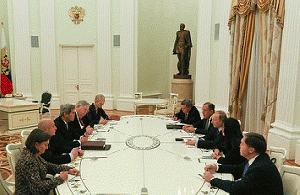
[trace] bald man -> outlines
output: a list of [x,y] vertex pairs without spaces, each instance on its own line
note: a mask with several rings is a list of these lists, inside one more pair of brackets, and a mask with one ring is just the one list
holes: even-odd
[[[64,164],[69,163],[78,157],[83,155],[83,151],[78,149],[74,149],[68,154],[54,155],[51,149],[51,145],[49,145],[46,151],[41,155],[46,161],[56,164]],[[53,120],[49,119],[43,119],[39,122],[38,127],[39,129],[43,130],[51,136],[51,137],[55,135],[57,129]]]

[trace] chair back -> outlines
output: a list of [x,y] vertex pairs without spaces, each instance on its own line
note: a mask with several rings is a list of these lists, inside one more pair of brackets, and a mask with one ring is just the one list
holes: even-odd
[[281,165],[280,172],[282,178],[284,194],[293,195],[300,195],[300,167],[284,165]]
[[135,100],[141,100],[142,98],[142,92],[139,92],[135,93],[135,97],[134,95]]
[[174,93],[169,93],[169,99],[174,99],[174,98],[178,99],[178,94]]
[[7,182],[5,180],[4,181],[2,176],[0,173],[0,194],[3,195],[11,195],[13,193],[9,188],[7,185]]
[[250,132],[244,131],[242,132],[243,136],[244,136]]
[[11,166],[13,175],[15,175],[15,168],[16,162],[17,162],[19,158],[21,153],[22,147],[21,143],[18,143],[14,144],[10,144],[6,145],[6,147],[7,155],[10,166]]
[[269,154],[271,161],[275,164],[278,169],[279,169],[282,164],[283,166],[283,162],[284,163],[286,158],[286,154],[287,152],[285,148],[282,148],[270,146]]
[[42,94],[41,103],[46,105],[49,104],[50,100],[51,102],[52,94],[48,92],[45,92]]
[[48,92],[44,92],[42,95],[41,103],[40,114],[44,114],[48,112],[50,113],[50,118],[51,116],[50,109],[52,94]]
[[22,148],[25,147],[25,143],[28,137],[31,132],[31,130],[23,130],[21,133],[21,138],[22,136],[21,140]]
[[174,113],[177,105],[178,99],[178,94],[173,93],[169,93],[169,98],[171,102],[172,106],[172,108],[174,111]]
[[178,94],[173,93],[169,93],[169,99],[166,100],[166,104],[157,106],[158,107],[164,108],[162,109],[156,109],[154,114],[157,115],[163,115],[169,117],[175,116],[174,115],[176,110],[178,98]]

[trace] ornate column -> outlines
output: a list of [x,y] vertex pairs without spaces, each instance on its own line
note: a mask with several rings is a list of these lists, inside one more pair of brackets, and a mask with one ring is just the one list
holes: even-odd
[[112,45],[111,32],[111,20],[110,13],[111,9],[110,0],[97,0],[98,33],[98,40],[97,38],[98,46],[98,93],[105,95],[106,101],[104,107],[106,109],[113,109],[113,105],[112,84],[112,77],[111,54]]
[[60,102],[60,98],[57,92],[57,81],[56,76],[57,78],[56,69],[56,53],[55,48],[56,50],[55,33],[55,23],[54,18],[55,20],[54,9],[54,0],[48,0],[46,1],[40,1],[40,18],[41,22],[40,43],[41,61],[42,78],[42,92],[49,91],[52,95],[51,104],[51,108],[59,109]]
[[[208,101],[210,101],[217,105],[217,109],[227,111],[228,107],[229,89],[229,62],[230,40],[230,36],[228,26],[228,10],[230,7],[231,1],[220,1],[217,11],[213,10],[213,1],[199,0],[198,21],[197,53],[195,88],[195,102],[197,107],[201,108],[202,104]],[[219,39],[214,41],[215,26],[219,22]],[[213,61],[212,57],[217,51],[219,58],[223,60]],[[218,11],[218,17],[212,18],[212,15],[216,14]],[[220,48],[224,48],[225,45],[226,49],[218,49]],[[217,98],[219,97],[226,97],[224,98]]]
[[[220,53],[219,54],[220,58],[219,62],[217,66],[217,74],[213,73],[211,78],[210,78],[213,83],[217,82],[216,81],[216,78],[218,78],[217,83],[216,96],[211,101],[216,105],[216,109],[219,110],[223,110],[226,112],[228,111],[229,99],[230,74],[230,68],[229,64],[230,56],[230,33],[228,25],[228,9],[229,11],[231,5],[231,1],[219,1],[220,5],[218,6],[222,9],[222,13],[218,14],[220,19],[219,34],[219,40],[215,41],[212,37],[211,39],[213,43],[214,42],[219,45],[219,49]],[[215,24],[213,24],[213,32],[215,35]],[[211,96],[210,99],[212,99]],[[223,98],[218,98],[221,97]]]
[[134,98],[133,98],[135,90],[136,76],[136,57],[135,52],[136,54],[135,30],[135,0],[121,0],[120,3],[120,33],[121,44],[120,49],[121,49],[120,74],[120,93],[117,104],[117,110],[129,110],[134,111]]
[[299,100],[300,96],[300,76],[299,72],[300,66],[299,62],[300,58],[299,54],[300,38],[297,33],[300,31],[300,21],[294,18],[300,18],[299,8],[300,10],[300,3],[297,1],[285,1],[285,23],[283,33],[281,55],[281,60],[278,92],[276,110],[276,117],[275,121],[272,125],[273,129],[270,130],[268,136],[268,146],[274,146],[286,148],[288,152],[287,159],[294,159],[296,155],[300,155],[299,153],[295,154],[296,143],[300,138],[300,116],[299,112],[300,106]]
[[198,24],[197,47],[197,54],[196,67],[195,90],[195,105],[200,108],[202,107],[202,104],[209,100],[210,88],[210,70],[211,58],[210,60],[211,52],[211,42],[207,40],[211,40],[211,32],[212,26],[211,22],[212,6],[213,1],[201,0],[199,1],[198,20]]
[[12,59],[14,65],[13,70],[15,72],[16,82],[14,92],[16,93],[20,93],[27,97],[26,100],[30,101],[34,99],[33,98],[31,90],[31,86],[30,55],[31,47],[30,43],[29,10],[28,0],[16,0],[12,1],[8,1],[8,5],[9,13],[12,18],[13,19],[9,21],[14,25],[11,26],[14,28],[10,30],[10,36],[12,36],[10,39],[10,45],[14,44],[14,47],[11,48],[11,53],[14,53],[10,56],[14,56]]

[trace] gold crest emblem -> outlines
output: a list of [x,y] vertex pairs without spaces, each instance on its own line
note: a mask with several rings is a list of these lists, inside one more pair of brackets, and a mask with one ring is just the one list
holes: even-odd
[[72,19],[72,21],[76,24],[78,24],[83,21],[83,17],[85,14],[85,10],[81,8],[83,7],[78,7],[77,4],[75,7],[71,7],[71,9],[69,11],[69,15]]

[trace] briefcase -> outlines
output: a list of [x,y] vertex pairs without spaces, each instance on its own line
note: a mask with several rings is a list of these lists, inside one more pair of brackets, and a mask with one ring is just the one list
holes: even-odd
[[104,150],[105,148],[105,141],[87,141],[81,144],[81,149],[84,150]]

